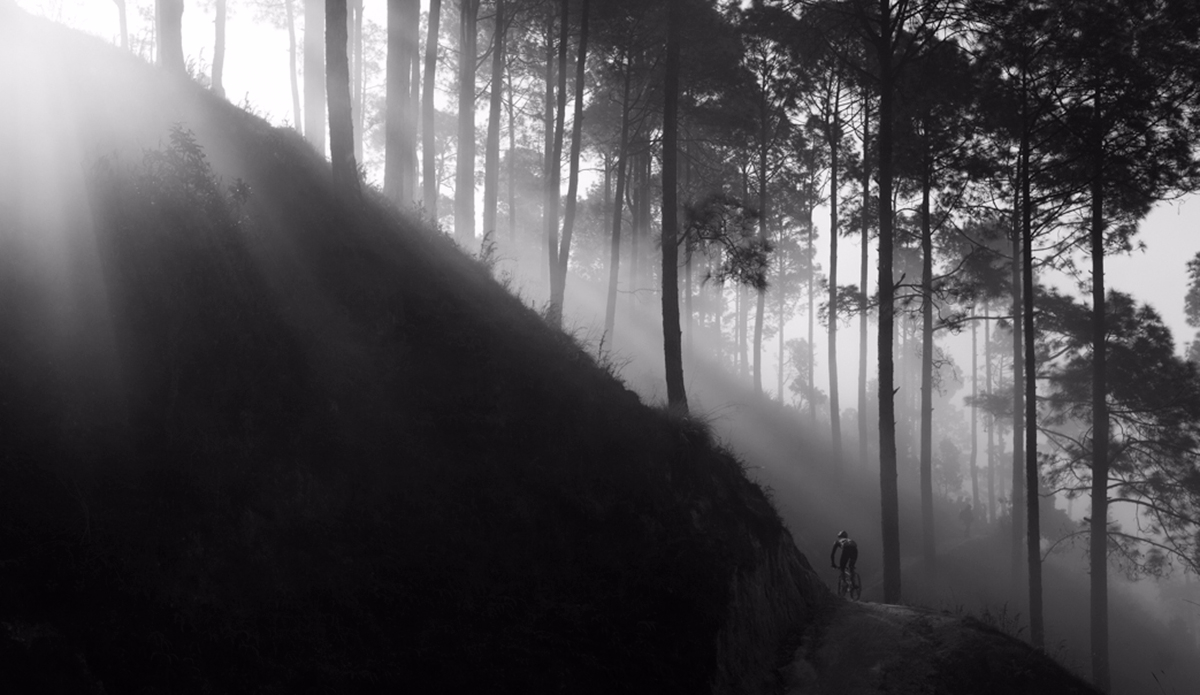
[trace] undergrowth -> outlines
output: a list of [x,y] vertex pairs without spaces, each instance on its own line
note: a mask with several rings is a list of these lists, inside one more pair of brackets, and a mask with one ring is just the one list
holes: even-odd
[[[23,344],[0,345],[0,381],[10,397],[0,409],[0,426],[14,435],[1,442],[0,539],[15,558],[0,567],[0,617],[15,625],[42,625],[67,639],[111,692],[393,692],[435,678],[440,690],[697,692],[709,682],[733,573],[751,567],[785,533],[773,507],[701,423],[644,406],[612,376],[612,357],[601,348],[596,359],[499,288],[490,276],[495,258],[468,259],[448,239],[370,201],[359,209],[336,208],[300,139],[279,130],[244,142],[247,180],[221,181],[192,132],[176,125],[163,146],[132,162],[114,156],[93,168],[90,182],[104,287],[89,288],[94,304],[67,336],[42,331],[34,343],[56,346],[58,360],[42,362]],[[38,323],[16,303],[26,293],[20,273],[3,273],[0,328],[18,330]]]

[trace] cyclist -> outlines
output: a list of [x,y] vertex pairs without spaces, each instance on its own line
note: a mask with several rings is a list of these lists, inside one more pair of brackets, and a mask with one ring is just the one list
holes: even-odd
[[[858,550],[856,542],[848,536],[847,532],[843,530],[838,533],[837,539],[833,545],[831,552],[831,566],[838,569],[842,572],[846,571],[848,566],[851,576],[854,573],[858,554]],[[839,547],[842,551],[840,566],[835,560]]]

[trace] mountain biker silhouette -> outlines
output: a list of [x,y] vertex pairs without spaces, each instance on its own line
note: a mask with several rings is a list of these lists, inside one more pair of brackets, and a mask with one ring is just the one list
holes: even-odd
[[[848,567],[852,573],[854,573],[858,554],[858,550],[856,542],[848,537],[848,533],[843,530],[838,533],[837,539],[833,545],[831,552],[831,566],[844,572]],[[840,565],[834,560],[840,547],[842,551]]]

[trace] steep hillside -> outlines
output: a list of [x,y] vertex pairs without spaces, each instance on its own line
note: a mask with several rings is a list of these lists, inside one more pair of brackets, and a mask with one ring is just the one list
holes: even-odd
[[[649,408],[441,236],[372,202],[354,210],[335,207],[322,164],[301,140],[98,44],[24,20],[3,38],[4,91],[24,108],[5,123],[0,324],[15,339],[0,344],[3,486],[0,490],[0,533],[11,554],[0,570],[6,665],[36,677],[76,662],[109,691],[395,692],[412,683],[437,683],[440,690],[567,691],[575,692],[740,690],[773,674],[780,638],[812,616],[825,597],[768,501],[698,424]],[[21,72],[39,54],[36,75]]]
[[[837,622],[833,601],[792,541],[770,501],[700,423],[645,405],[561,332],[552,329],[449,240],[373,199],[351,209],[334,204],[325,163],[297,137],[99,43],[0,9],[0,89],[11,107],[0,113],[0,331],[0,525],[0,685],[5,692],[260,693],[471,692],[769,692],[781,689],[798,643],[816,644]],[[970,677],[960,666],[945,679]]]

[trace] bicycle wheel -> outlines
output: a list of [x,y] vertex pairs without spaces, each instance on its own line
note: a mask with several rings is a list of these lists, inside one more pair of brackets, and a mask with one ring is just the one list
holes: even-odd
[[859,575],[855,571],[852,575],[849,589],[851,598],[856,601],[861,597],[861,583]]
[[845,572],[841,572],[839,576],[837,590],[838,597],[845,597],[850,588],[847,576]]

